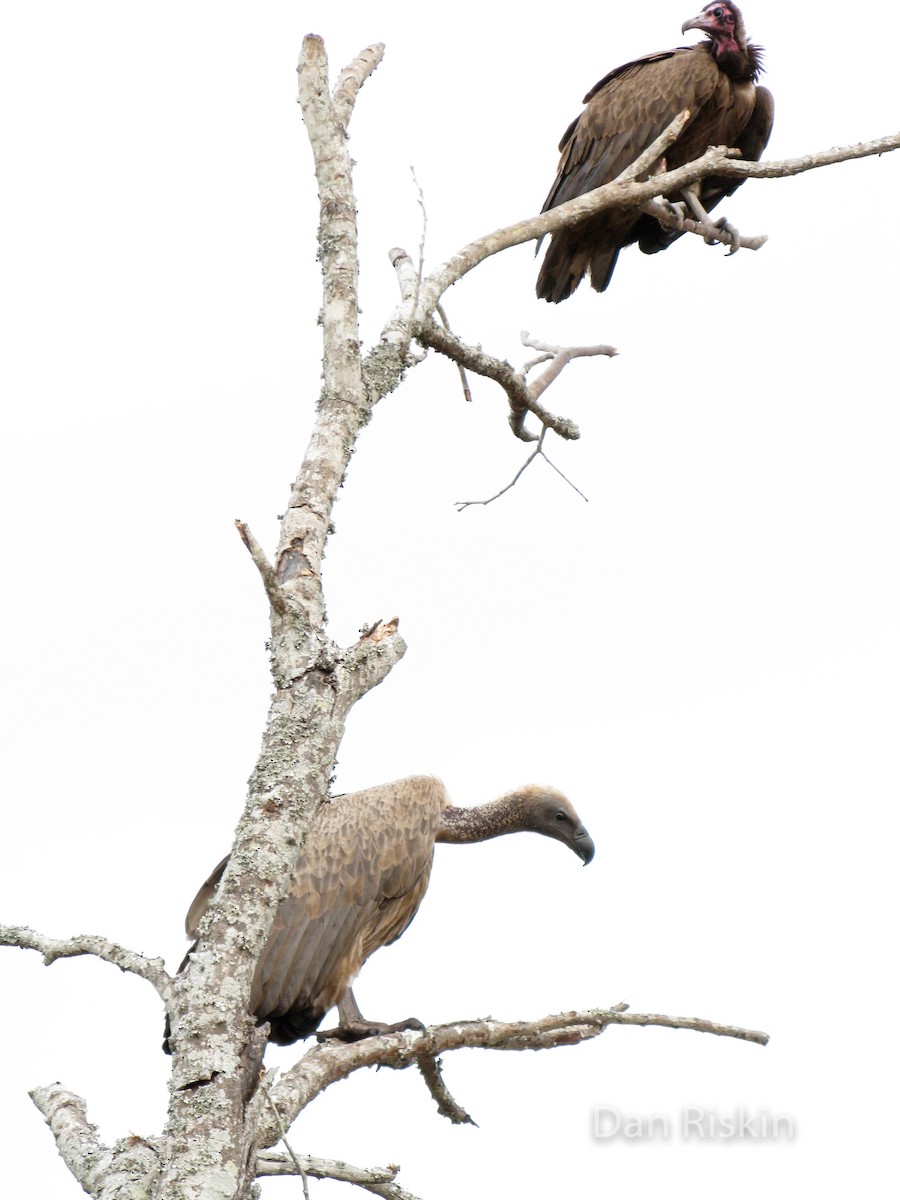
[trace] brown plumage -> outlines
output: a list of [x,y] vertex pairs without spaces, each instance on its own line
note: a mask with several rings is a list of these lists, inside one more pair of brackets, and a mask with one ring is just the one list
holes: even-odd
[[[586,863],[593,857],[594,845],[567,798],[551,787],[528,786],[478,808],[453,808],[443,784],[431,777],[413,777],[327,800],[317,812],[286,898],[282,901],[256,969],[250,1005],[259,1022],[271,1022],[270,1041],[287,1045],[314,1032],[329,1009],[338,1004],[341,1020],[340,1035],[350,1039],[390,1027],[363,1021],[349,987],[369,955],[398,938],[410,924],[428,887],[435,842],[468,843],[518,831],[532,830],[565,843]],[[186,917],[187,936],[193,939],[225,869],[227,858],[204,883]]]
[[[748,42],[740,11],[731,0],[715,0],[681,28],[705,31],[709,38],[697,45],[653,54],[628,63],[609,73],[585,96],[583,113],[568,127],[560,143],[561,157],[555,181],[541,211],[546,211],[613,180],[647,148],[686,107],[692,113],[686,128],[650,174],[678,167],[699,157],[713,144],[739,148],[744,159],[759,160],[772,130],[774,103],[770,91],[755,84],[762,67],[762,50]],[[555,303],[568,298],[589,271],[593,289],[603,292],[609,284],[620,249],[636,240],[646,254],[664,249],[680,235],[663,230],[653,218],[633,210],[610,210],[553,234],[537,280],[537,296]],[[740,185],[740,179],[710,178],[692,188],[706,212]]]

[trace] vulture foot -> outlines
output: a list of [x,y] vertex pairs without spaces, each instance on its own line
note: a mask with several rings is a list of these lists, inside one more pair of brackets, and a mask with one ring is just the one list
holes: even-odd
[[708,236],[704,239],[707,245],[714,245],[721,240],[723,244],[729,245],[728,256],[735,254],[740,248],[740,233],[726,218],[722,217],[715,224],[715,228],[720,231],[721,239],[717,239]]
[[684,221],[688,214],[688,205],[683,201],[677,201],[673,202],[666,197],[660,197],[661,202],[669,212],[671,216],[677,223],[677,230],[683,232],[684,228]]
[[426,1027],[420,1020],[413,1018],[391,1024],[368,1021],[364,1019],[340,1025],[332,1029],[317,1032],[316,1037],[319,1042],[333,1039],[349,1043],[384,1034],[411,1030],[424,1031]]

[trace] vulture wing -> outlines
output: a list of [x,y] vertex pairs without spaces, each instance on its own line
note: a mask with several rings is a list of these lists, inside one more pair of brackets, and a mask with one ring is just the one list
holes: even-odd
[[[328,1009],[337,1003],[370,953],[400,937],[414,917],[429,883],[435,837],[449,797],[437,779],[418,777],[331,799],[317,811],[288,893],[277,912],[254,977],[250,1008],[261,1021],[271,1021],[271,1040],[286,1045],[313,1032]],[[222,875],[227,858],[202,887],[188,913],[188,936],[193,936]]]

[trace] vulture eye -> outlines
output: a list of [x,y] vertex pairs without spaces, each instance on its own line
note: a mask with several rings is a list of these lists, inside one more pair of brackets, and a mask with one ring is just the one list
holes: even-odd
[[556,813],[556,821],[565,821],[568,819],[566,814],[561,810]]

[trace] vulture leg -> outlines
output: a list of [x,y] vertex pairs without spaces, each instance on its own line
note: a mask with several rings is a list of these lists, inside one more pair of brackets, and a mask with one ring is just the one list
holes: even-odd
[[353,995],[352,989],[348,988],[338,1002],[339,1024],[336,1028],[315,1033],[318,1041],[323,1041],[331,1038],[347,1042],[354,1042],[372,1036],[415,1029],[424,1031],[425,1027],[416,1017],[392,1024],[369,1021],[362,1015]]
[[[722,233],[723,237],[730,245],[729,256],[737,252],[740,248],[740,235],[738,230],[723,217],[716,221],[712,221],[706,209],[701,202],[696,190],[691,187],[683,190],[682,194],[687,205],[691,210],[695,218],[699,222],[711,224]],[[716,245],[716,240],[708,237],[703,238],[708,245]]]

